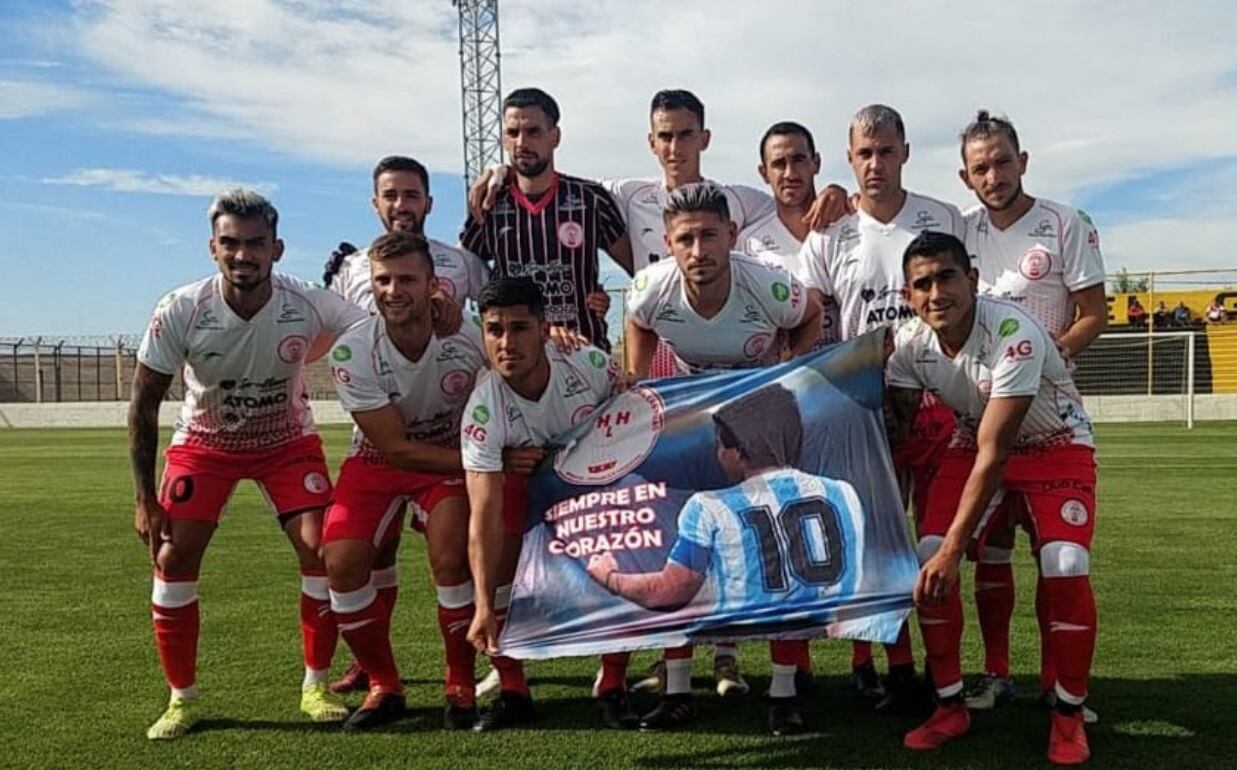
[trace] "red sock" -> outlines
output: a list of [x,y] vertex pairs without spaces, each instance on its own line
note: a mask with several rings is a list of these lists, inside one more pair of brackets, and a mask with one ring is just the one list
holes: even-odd
[[338,631],[335,618],[332,612],[325,570],[302,569],[302,590],[300,598],[300,617],[303,645],[304,665],[309,669],[316,671],[329,671],[338,639]]
[[975,601],[978,620],[984,645],[985,657],[984,672],[1004,678],[1010,677],[1010,625],[1015,603],[1014,581],[1012,563],[985,563],[981,561],[975,567]]
[[[500,690],[506,692],[513,692],[527,697],[529,692],[522,661],[500,655],[491,657],[492,665],[499,675],[500,683]],[[498,619],[498,630],[500,634],[506,619],[507,609],[504,607],[496,612]]]
[[1043,586],[1051,617],[1048,641],[1052,659],[1055,663],[1056,689],[1058,696],[1070,703],[1081,703],[1086,696],[1089,674],[1096,640],[1097,614],[1089,575],[1069,577],[1044,578]]
[[810,673],[811,668],[807,640],[770,640],[770,654],[772,663],[782,665],[795,665],[799,670]]
[[1056,681],[1056,670],[1054,662],[1052,649],[1049,643],[1050,638],[1051,614],[1045,586],[1045,578],[1041,575],[1037,582],[1035,601],[1035,607],[1040,636],[1041,659],[1040,674],[1040,686],[1041,692],[1048,692],[1052,690]]
[[615,690],[626,692],[626,673],[631,653],[624,652],[622,653],[610,653],[601,656],[602,674],[601,680],[598,686],[598,694],[602,695]]
[[196,576],[176,577],[155,575],[151,607],[156,645],[167,682],[172,688],[185,689],[192,687],[196,680],[196,657],[200,626],[200,618]]
[[371,688],[387,692],[403,692],[390,641],[387,609],[383,602],[378,600],[376,591],[370,583],[362,588],[349,592],[330,592],[334,617],[339,629],[357,661],[369,675]]
[[852,669],[860,667],[872,661],[872,650],[870,642],[860,641],[856,641],[852,643]]
[[672,648],[666,648],[663,652],[663,659],[668,660],[690,659],[693,657],[694,645],[683,645],[683,646]]
[[446,661],[445,694],[448,700],[458,705],[469,706],[475,702],[475,667],[476,649],[467,641],[466,637],[475,609],[473,598],[473,583],[469,581],[456,586],[438,586],[438,622],[443,641]]
[[958,694],[962,687],[962,675],[960,653],[963,619],[960,593],[956,585],[943,604],[929,605],[918,607],[919,622],[928,661],[930,665],[934,685],[941,698]]
[[914,665],[914,657],[909,634],[909,625],[905,620],[900,629],[898,637],[894,643],[884,645],[889,667]]

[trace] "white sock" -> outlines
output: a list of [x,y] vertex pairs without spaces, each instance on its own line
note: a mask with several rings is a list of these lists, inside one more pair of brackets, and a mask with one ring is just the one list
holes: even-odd
[[198,691],[195,684],[185,688],[171,688],[171,699],[192,700],[198,698]]
[[772,663],[772,678],[769,693],[770,698],[792,698],[796,696],[795,677],[797,666],[793,664],[782,664]]
[[691,694],[691,680],[692,658],[683,659],[670,659],[665,661],[666,669],[666,695],[683,694]]
[[320,683],[327,683],[329,680],[329,670],[314,670],[306,667],[303,682],[303,690],[307,690]]

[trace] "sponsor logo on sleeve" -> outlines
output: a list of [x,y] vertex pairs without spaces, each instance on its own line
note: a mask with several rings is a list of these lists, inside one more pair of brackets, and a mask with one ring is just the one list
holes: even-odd
[[786,301],[790,296],[790,289],[785,283],[779,282],[774,282],[771,286],[771,293],[775,300],[782,302]]
[[346,362],[352,359],[352,351],[348,345],[337,345],[332,352],[332,359],[338,362]]
[[161,310],[169,305],[177,296],[177,292],[173,291],[163,296],[158,302],[156,306],[156,310]]
[[664,404],[656,391],[637,386],[617,397],[604,409],[589,413],[591,427],[566,451],[561,452],[555,457],[554,469],[561,478],[569,483],[596,485],[611,484],[636,469],[652,451],[664,427]]
[[1093,249],[1099,249],[1099,238],[1097,230],[1093,228],[1089,228],[1087,233],[1086,240],[1089,247]]
[[1020,327],[1019,322],[1015,319],[1011,318],[1007,318],[1002,320],[998,328],[998,333],[999,337],[1004,338],[1016,333]]
[[1085,526],[1089,518],[1088,512],[1084,503],[1076,499],[1069,499],[1062,506],[1060,510],[1061,517],[1067,523],[1079,527]]
[[1013,361],[1028,360],[1033,357],[1033,346],[1031,341],[1026,338],[1006,347],[1005,358]]
[[474,409],[472,413],[472,420],[481,425],[484,425],[488,423],[491,417],[490,411],[486,405],[482,404],[478,404]]
[[595,367],[599,369],[603,369],[607,367],[608,363],[607,357],[599,351],[595,350],[589,352],[588,357],[589,362]]
[[643,270],[637,273],[634,283],[634,289],[637,291],[643,291],[648,287],[649,279],[648,274]]

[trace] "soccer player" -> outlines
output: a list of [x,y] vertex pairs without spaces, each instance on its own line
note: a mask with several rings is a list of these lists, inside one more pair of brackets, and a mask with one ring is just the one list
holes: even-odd
[[[673,351],[677,372],[685,374],[719,369],[756,367],[776,362],[780,352],[774,341],[784,332],[789,339],[789,356],[798,355],[813,349],[821,334],[820,308],[795,277],[775,266],[732,252],[738,237],[723,189],[707,183],[678,188],[667,196],[664,216],[667,248],[675,259],[653,264],[637,273],[629,298],[626,340],[631,376],[646,378],[659,343]],[[696,712],[690,687],[691,645],[665,651],[665,694],[659,706],[641,721],[642,730],[673,729],[691,720]],[[808,665],[807,642],[774,643],[775,662],[804,666]]]
[[[199,631],[198,570],[222,511],[239,479],[253,479],[262,488],[297,556],[302,576],[300,612],[305,672],[300,709],[315,721],[339,721],[349,716],[342,702],[326,688],[336,634],[319,547],[323,510],[332,495],[327,468],[308,404],[303,368],[306,361],[367,314],[338,296],[272,270],[284,251],[277,233],[277,212],[265,197],[237,188],[216,198],[208,210],[211,226],[210,251],[220,273],[173,290],[158,303],[139,349],[128,419],[135,490],[135,531],[149,547],[154,569],[152,611],[156,644],[171,693],[168,709],[146,733],[150,739],[175,739],[190,729],[200,716],[196,685],[196,656]],[[155,478],[159,405],[177,372],[184,372],[185,399],[166,458],[162,482],[156,491]]]
[[[806,218],[816,198],[815,177],[819,172],[821,160],[810,130],[798,123],[787,121],[773,124],[761,138],[758,171],[771,190],[775,204],[774,209],[742,230],[738,240],[740,251],[782,267],[792,274],[801,275],[800,253],[804,241],[811,230]],[[823,323],[822,344],[839,341],[837,306],[830,302],[823,309]]]
[[1096,514],[1094,449],[1091,424],[1064,359],[1050,335],[1014,303],[977,294],[979,279],[962,242],[951,235],[929,232],[913,240],[905,253],[906,296],[921,322],[901,329],[886,371],[897,426],[910,425],[924,390],[933,391],[957,415],[956,429],[933,481],[919,529],[918,549],[921,566],[914,597],[939,705],[927,722],[904,736],[908,748],[932,750],[968,731],[970,719],[964,699],[960,655],[962,608],[959,587],[959,565],[981,521],[1003,495],[1019,495],[1029,515],[1049,631],[1047,646],[1053,665],[1057,703],[1051,714],[1048,760],[1058,764],[1084,763],[1090,754],[1081,713],[1096,637],[1096,610],[1090,582],[1090,549]]
[[[905,190],[902,184],[902,170],[911,153],[901,116],[889,106],[874,104],[858,110],[849,127],[847,157],[854,173],[858,191],[857,209],[833,223],[826,231],[809,233],[800,255],[804,282],[823,303],[836,302],[840,316],[839,339],[849,339],[877,328],[900,325],[914,316],[903,297],[902,253],[911,240],[928,229],[964,236],[962,214],[953,205]],[[858,642],[853,645],[852,686],[861,696],[876,701],[879,711],[903,711],[915,708],[922,700],[907,628],[895,644],[885,646],[890,668],[883,684],[876,674],[869,643]],[[911,436],[894,460],[905,489],[909,487],[917,514],[925,507],[923,499],[936,458],[950,434],[952,417],[948,410],[929,399]]]
[[352,444],[340,472],[332,505],[327,512],[323,541],[332,607],[339,629],[368,677],[369,695],[344,724],[346,730],[367,730],[401,717],[404,710],[404,694],[390,643],[390,609],[372,581],[379,549],[398,534],[403,508],[410,502],[416,514],[414,526],[424,532],[439,605],[437,615],[447,660],[444,723],[447,729],[470,729],[476,722],[474,670],[475,651],[464,635],[473,613],[472,586],[467,557],[468,507],[459,448],[460,418],[477,372],[486,364],[479,331],[470,323],[451,336],[434,333],[430,298],[436,279],[428,240],[409,230],[394,230],[376,239],[366,252],[378,313],[341,337],[331,352],[331,371],[343,406],[356,423]]
[[[510,599],[511,583],[523,535],[525,505],[524,478],[543,456],[542,446],[581,420],[612,395],[622,382],[609,357],[595,346],[585,346],[568,353],[550,343],[544,300],[537,285],[527,277],[494,278],[478,297],[484,343],[492,370],[480,377],[466,408],[460,436],[470,508],[469,556],[476,589],[476,609],[468,637],[479,650],[494,652]],[[499,697],[482,713],[475,729],[491,730],[529,722],[533,717],[532,702],[520,662],[495,655],[492,659],[501,681]],[[594,689],[603,724],[614,729],[626,729],[636,721],[627,700],[625,677],[629,653],[603,655],[601,677]]]
[[627,274],[632,272],[631,245],[623,218],[610,194],[597,183],[556,172],[553,155],[561,139],[559,106],[551,96],[538,88],[525,88],[512,91],[503,101],[503,147],[515,174],[503,187],[493,205],[478,218],[470,215],[460,239],[464,247],[493,263],[497,276],[529,276],[539,285],[546,302],[546,321],[584,336],[592,344],[608,352],[610,348],[604,316],[609,297],[600,291],[598,249],[604,249]]
[[[689,499],[678,516],[678,537],[662,571],[623,575],[611,553],[593,557],[587,568],[590,575],[609,591],[649,609],[671,611],[684,607],[696,596],[708,578],[713,583],[716,602],[712,608],[692,608],[717,619],[733,612],[737,618],[749,618],[782,606],[800,606],[836,594],[839,587],[859,584],[861,565],[845,556],[862,552],[863,511],[854,489],[848,483],[796,471],[804,434],[795,397],[784,386],[768,385],[725,405],[714,413],[719,464],[738,485],[718,491],[698,492]],[[804,724],[796,698],[796,660],[779,660],[779,651],[805,642],[771,642],[774,656],[768,722],[774,736],[802,731]],[[772,554],[781,570],[773,576],[766,571]],[[801,522],[814,522],[821,529],[809,536]],[[751,576],[765,574],[762,588],[757,590]],[[794,560],[788,552],[796,549],[804,558]],[[759,514],[764,520],[759,527],[750,520]],[[813,548],[827,548],[826,555]]]
[[[377,163],[372,173],[374,192],[371,202],[385,232],[406,231],[423,236],[425,221],[432,209],[428,170],[417,160],[402,156],[387,156]],[[475,254],[426,237],[434,264],[435,278],[431,303],[437,316],[435,330],[443,335],[454,334],[459,327],[460,306],[466,299],[473,298],[489,277],[489,270]],[[372,313],[376,313],[367,250],[357,251],[351,244],[343,243],[327,262],[323,285]],[[389,612],[393,613],[398,594],[398,567],[396,562],[403,519],[402,511],[377,555],[372,577],[375,587]],[[340,693],[368,689],[369,681],[363,669],[354,662],[339,679],[330,684],[332,691]]]
[[[1028,195],[1022,185],[1028,159],[1011,122],[982,110],[961,134],[962,169],[958,172],[964,184],[976,194],[980,204],[965,214],[967,248],[978,268],[981,292],[1013,301],[1042,325],[1067,361],[1075,359],[1106,327],[1108,310],[1104,290],[1104,267],[1096,230],[1087,215],[1071,207]],[[1009,658],[1010,623],[1015,599],[1012,562],[1015,523],[1006,509],[981,532],[970,555],[977,558],[974,595],[985,652],[984,672],[967,687],[966,703],[973,710],[988,710],[1014,697]],[[1049,655],[1042,655],[1041,687],[1051,701],[1054,676]],[[1044,653],[1049,635],[1043,603],[1036,604]],[[1095,719],[1094,712],[1086,708],[1087,719]]]

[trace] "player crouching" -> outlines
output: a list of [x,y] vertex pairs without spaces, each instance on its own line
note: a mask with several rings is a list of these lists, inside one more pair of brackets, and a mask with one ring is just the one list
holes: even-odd
[[976,530],[1005,495],[1020,495],[1030,516],[1034,550],[1041,574],[1040,592],[1049,619],[1046,652],[1055,663],[1057,704],[1052,713],[1048,758],[1056,764],[1080,764],[1090,757],[1082,713],[1096,636],[1096,610],[1089,577],[1090,547],[1095,521],[1095,465],[1091,424],[1065,363],[1052,340],[1032,318],[1013,304],[976,294],[978,277],[961,241],[949,235],[925,231],[904,251],[905,295],[922,323],[904,326],[888,364],[887,379],[898,426],[910,425],[924,389],[931,390],[956,413],[957,427],[929,491],[927,509],[919,525],[920,573],[914,590],[921,628],[939,703],[931,719],[905,736],[904,744],[911,749],[934,749],[969,731],[969,715],[963,699],[960,654],[962,610],[959,588],[959,565]]

